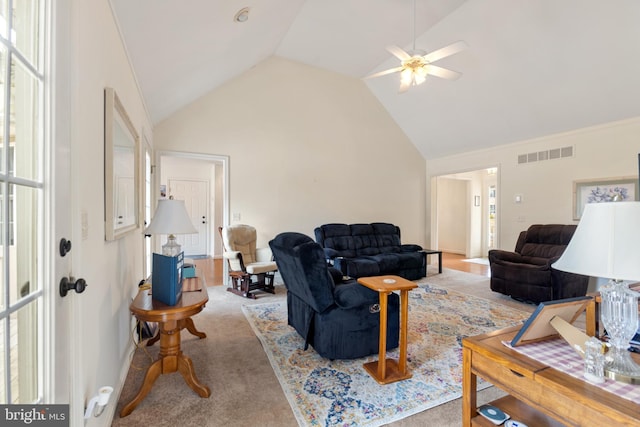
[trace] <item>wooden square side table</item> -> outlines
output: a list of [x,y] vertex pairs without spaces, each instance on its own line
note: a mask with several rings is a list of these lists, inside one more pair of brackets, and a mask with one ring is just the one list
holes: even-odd
[[[379,384],[386,384],[411,378],[412,374],[408,370],[406,366],[407,350],[408,297],[408,292],[418,286],[414,283],[401,277],[389,275],[385,276],[362,277],[358,279],[358,283],[378,292],[380,304],[380,328],[378,361],[369,362],[363,365],[365,369]],[[400,299],[401,307],[400,318],[399,357],[398,361],[386,357],[388,294],[394,291],[400,291]]]

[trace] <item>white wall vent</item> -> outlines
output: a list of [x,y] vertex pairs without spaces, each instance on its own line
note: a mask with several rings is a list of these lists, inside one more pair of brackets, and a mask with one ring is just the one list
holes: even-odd
[[517,164],[523,164],[555,159],[570,157],[573,157],[574,147],[572,146],[563,147],[547,150],[536,152],[521,154],[517,156]]

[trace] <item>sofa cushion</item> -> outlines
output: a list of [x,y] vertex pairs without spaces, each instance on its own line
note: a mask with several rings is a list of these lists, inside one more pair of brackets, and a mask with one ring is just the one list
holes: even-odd
[[323,248],[328,248],[332,249],[332,256],[352,257],[356,256],[356,250],[351,230],[349,225],[345,224],[332,223],[323,225],[316,229],[316,238]]
[[380,252],[373,228],[370,224],[351,224],[351,231],[353,238],[356,252],[356,256],[366,256],[379,254]]
[[521,255],[530,257],[545,258],[559,258],[562,254],[566,248],[566,245],[553,244],[535,243],[525,243],[522,248]]
[[366,257],[373,260],[379,265],[380,274],[390,274],[398,270],[400,263],[399,257],[395,254],[378,254],[378,255]]
[[556,224],[548,224],[544,225],[536,224],[531,226],[526,230],[525,243],[559,245],[568,245],[574,233],[577,226],[573,224],[566,225]]
[[400,228],[392,224],[379,222],[377,223],[372,223],[371,225],[375,233],[377,244],[381,253],[397,253],[401,251],[401,247]]

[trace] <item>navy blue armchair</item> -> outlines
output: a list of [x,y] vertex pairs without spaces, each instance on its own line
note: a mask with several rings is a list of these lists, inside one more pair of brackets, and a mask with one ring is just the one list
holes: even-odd
[[[305,351],[310,344],[320,356],[330,359],[352,359],[379,353],[379,298],[377,293],[359,284],[354,280],[342,281],[342,273],[328,266],[321,246],[306,235],[292,232],[278,234],[269,244],[287,290],[288,323],[305,339]],[[399,296],[391,293],[388,300],[387,350],[398,347],[399,327]]]

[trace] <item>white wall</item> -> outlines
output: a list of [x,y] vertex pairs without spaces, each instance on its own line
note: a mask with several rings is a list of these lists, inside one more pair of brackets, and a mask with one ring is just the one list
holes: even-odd
[[422,157],[362,81],[273,56],[247,72],[205,96],[156,126],[154,130],[154,142],[156,149],[230,156],[230,214],[240,214],[238,222],[254,225],[258,231],[258,244],[263,246],[279,232],[296,231],[312,236],[314,227],[329,222],[363,222],[380,221],[394,223],[401,227],[403,243],[425,243],[425,165]]
[[456,179],[445,177],[439,177],[437,180],[438,196],[437,210],[439,219],[438,226],[438,249],[446,252],[466,255],[467,239],[467,235],[469,231],[469,209],[468,196],[470,181],[465,179]]
[[[499,165],[499,193],[498,204],[500,248],[510,250],[514,248],[519,232],[532,224],[556,223],[573,224],[573,180],[630,176],[638,176],[638,154],[640,150],[640,118],[631,119],[513,144],[427,161],[427,177],[479,169]],[[574,157],[541,161],[533,163],[518,165],[516,157],[520,154],[558,148],[568,146],[574,146]],[[428,233],[431,240],[431,230],[434,226],[434,208],[431,204],[431,188],[427,197],[428,212],[432,213]],[[521,204],[513,203],[516,193],[524,196]]]
[[[80,377],[86,402],[75,402],[83,406],[103,384],[114,386],[115,392],[107,411],[99,418],[92,418],[87,425],[107,425],[110,421],[110,411],[114,410],[119,388],[127,371],[132,348],[130,336],[131,326],[130,303],[137,290],[137,283],[142,277],[142,234],[140,229],[116,241],[105,242],[104,215],[104,92],[106,86],[114,87],[139,134],[151,135],[151,126],[143,104],[112,16],[108,0],[71,1],[72,21],[72,81],[71,142],[72,182],[71,194],[72,204],[72,275],[86,279],[88,286],[84,294],[67,296],[70,306],[78,310],[78,323],[72,327],[80,342],[80,366],[72,366]],[[81,212],[86,212],[88,231],[86,238],[81,237]]]

